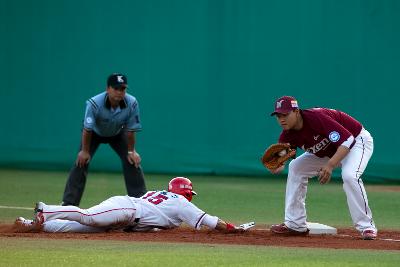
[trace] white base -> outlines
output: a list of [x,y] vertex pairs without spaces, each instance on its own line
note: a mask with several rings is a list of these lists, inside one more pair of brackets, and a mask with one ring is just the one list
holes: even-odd
[[309,233],[312,234],[320,235],[321,234],[327,234],[336,235],[337,233],[337,229],[333,227],[326,225],[318,223],[311,222],[307,222],[307,226],[310,231]]

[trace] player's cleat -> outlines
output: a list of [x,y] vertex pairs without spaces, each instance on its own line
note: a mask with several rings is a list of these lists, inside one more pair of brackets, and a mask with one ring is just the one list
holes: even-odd
[[33,220],[26,219],[22,217],[19,217],[15,220],[14,224],[22,227],[28,227],[28,228],[32,226],[33,224]]
[[33,223],[36,225],[42,225],[44,223],[45,219],[43,212],[43,208],[44,204],[43,202],[37,202],[35,207],[34,210],[34,218]]
[[15,220],[13,228],[14,231],[19,233],[23,233],[40,232],[41,230],[41,225],[36,225],[34,222],[34,220],[26,219],[22,217],[19,217]]
[[377,235],[377,233],[373,230],[364,230],[362,233],[362,238],[365,240],[372,240],[376,239]]
[[297,231],[289,228],[283,223],[282,224],[278,224],[274,225],[271,226],[271,232],[277,234],[287,236],[305,236],[309,234],[309,229],[308,229],[304,232]]

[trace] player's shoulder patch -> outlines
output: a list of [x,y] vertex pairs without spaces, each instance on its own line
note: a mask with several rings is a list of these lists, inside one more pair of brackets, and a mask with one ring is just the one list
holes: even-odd
[[334,143],[340,140],[340,136],[339,132],[335,131],[331,131],[333,132],[330,132],[328,136],[330,141]]
[[93,122],[93,121],[92,117],[87,117],[85,121],[87,124],[92,124]]

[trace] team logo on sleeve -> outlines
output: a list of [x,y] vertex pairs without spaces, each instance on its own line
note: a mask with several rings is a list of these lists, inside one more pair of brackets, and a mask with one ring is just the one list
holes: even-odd
[[93,122],[92,118],[91,117],[87,117],[86,120],[87,123],[89,124]]
[[333,131],[329,133],[329,140],[334,143],[340,140],[340,135],[337,131]]

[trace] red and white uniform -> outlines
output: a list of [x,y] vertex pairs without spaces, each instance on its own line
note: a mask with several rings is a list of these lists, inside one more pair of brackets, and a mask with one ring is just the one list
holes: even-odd
[[341,171],[343,182],[343,187],[347,197],[347,201],[351,216],[356,229],[362,232],[365,230],[372,230],[377,231],[372,218],[372,214],[368,204],[367,195],[361,177],[373,152],[373,139],[369,132],[365,130],[359,122],[345,113],[337,110],[321,108],[314,108],[300,111],[303,119],[303,128],[300,130],[283,130],[278,141],[284,143],[290,143],[292,147],[298,147],[305,151],[302,155],[291,161],[289,165],[285,204],[285,224],[290,228],[299,231],[305,231],[307,227],[306,224],[306,217],[305,200],[307,189],[308,179],[318,175],[318,172],[328,161],[335,153],[338,147],[342,145],[350,148],[350,153],[341,161]]
[[194,205],[181,195],[165,191],[149,191],[142,198],[137,198],[126,196],[118,196],[112,197],[95,206],[88,209],[83,209],[73,206],[43,205],[43,212],[45,222],[42,229],[46,232],[101,232],[109,229],[118,228],[129,228],[133,231],[145,231],[157,228],[165,229],[179,227],[183,222],[198,230],[203,224],[213,229],[216,227],[218,218],[207,214]]

